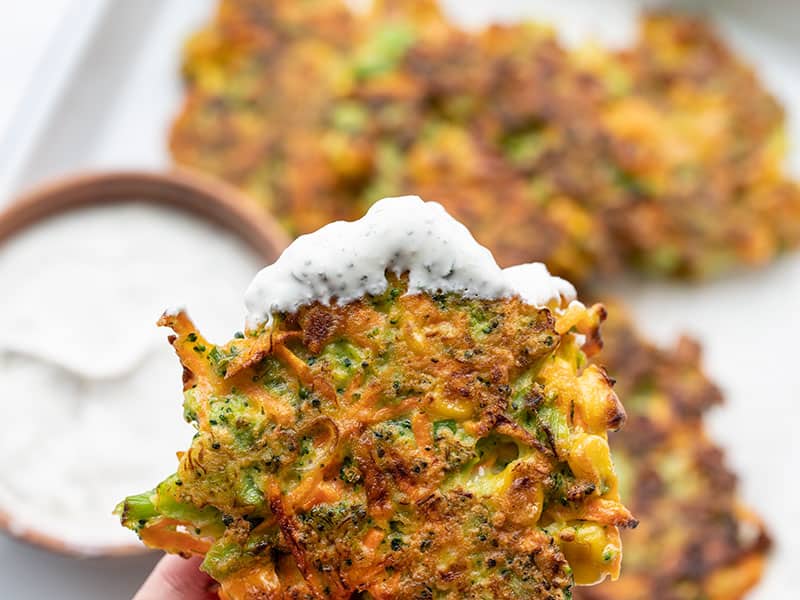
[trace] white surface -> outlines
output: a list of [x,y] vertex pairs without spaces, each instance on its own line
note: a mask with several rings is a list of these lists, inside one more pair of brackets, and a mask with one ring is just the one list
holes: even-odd
[[0,131],[7,129],[13,113],[22,100],[28,85],[37,67],[46,51],[48,41],[55,32],[68,8],[70,0],[32,0],[15,7],[15,11],[7,11],[0,23],[0,38],[4,42],[0,46],[0,70],[10,85],[5,86],[4,93],[0,95]]
[[[628,296],[649,332],[667,341],[683,330],[698,335],[705,344],[708,369],[726,391],[727,406],[712,413],[712,427],[740,477],[745,498],[768,518],[778,546],[767,577],[751,599],[782,600],[796,596],[790,584],[800,570],[800,510],[797,506],[800,453],[794,430],[800,411],[795,355],[800,323],[795,307],[800,306],[800,258],[793,256],[762,272],[742,275],[725,281],[690,288],[672,285],[630,284]],[[165,165],[165,128],[180,98],[180,85],[176,76],[180,38],[209,11],[211,0],[119,1],[77,74],[80,85],[69,88],[58,113],[46,124],[46,145],[41,140],[18,182],[29,184],[46,175],[90,165]],[[800,36],[800,4],[792,0],[709,0],[687,4],[709,6],[731,41],[756,63],[764,79],[789,110],[793,169],[800,174]],[[77,561],[56,557],[7,541],[0,541],[0,575],[4,596],[19,600],[50,598],[127,599],[153,558],[109,561]],[[573,41],[589,31],[605,41],[617,42],[633,31],[634,0],[569,0],[509,0],[492,3],[475,0],[446,0],[465,20],[476,24],[490,12],[510,18],[523,12],[557,19]]]
[[[14,192],[47,178],[73,172],[82,168],[159,168],[169,163],[165,132],[182,99],[182,83],[180,79],[181,47],[186,36],[209,17],[215,5],[213,0],[71,0],[78,8],[65,14],[66,24],[55,28],[67,32],[64,46],[73,52],[79,50],[83,53],[63,68],[69,71],[70,83],[62,88],[30,90],[25,101],[18,104],[11,117],[13,121],[30,123],[20,133],[31,137],[6,138],[10,131],[7,127],[0,136],[4,148],[15,149],[28,158],[20,164],[0,163],[0,206],[9,201]],[[84,25],[90,8],[99,24],[92,35],[84,37],[82,27],[74,32],[69,24],[75,21]],[[59,51],[58,47],[39,62],[47,67]],[[39,104],[52,107],[51,113],[41,114]],[[49,73],[46,69],[42,80],[47,82]],[[38,93],[50,94],[39,100]],[[58,79],[62,72],[51,75]]]
[[[28,161],[47,124],[47,117],[55,111],[64,90],[70,83],[76,67],[86,49],[86,45],[103,18],[110,4],[110,0],[54,0],[50,3],[34,0],[30,5],[26,3],[8,12],[11,19],[2,25],[10,40],[2,45],[4,49],[0,57],[0,66],[7,67],[14,84],[0,105],[0,131],[4,132],[0,140],[0,190],[8,189],[17,178],[21,167]],[[34,30],[38,35],[29,35]]]
[[423,201],[418,195],[380,199],[358,220],[332,222],[312,233],[298,237],[284,251],[277,261],[261,270],[247,289],[245,299],[248,312],[248,326],[254,330],[262,323],[271,323],[274,313],[295,311],[298,307],[318,302],[328,305],[335,299],[340,304],[346,304],[367,294],[380,295],[388,288],[387,271],[409,274],[407,294],[453,292],[469,297],[498,299],[518,295],[527,303],[542,307],[560,299],[575,300],[575,288],[567,281],[550,275],[543,263],[534,263],[501,269],[488,249],[477,242],[468,229],[445,211],[441,204]]

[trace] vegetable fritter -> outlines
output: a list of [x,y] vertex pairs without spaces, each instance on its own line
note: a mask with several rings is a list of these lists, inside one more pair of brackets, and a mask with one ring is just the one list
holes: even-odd
[[623,424],[625,413],[604,370],[585,358],[600,347],[599,326],[606,314],[601,304],[587,308],[575,301],[538,309],[515,298],[496,300],[467,299],[457,294],[405,294],[406,280],[389,275],[390,287],[381,296],[368,296],[343,306],[312,304],[238,336],[225,346],[214,346],[199,334],[185,313],[161,318],[176,333],[170,339],[184,367],[185,416],[198,430],[188,450],[179,454],[178,472],[149,492],[128,498],[117,508],[124,524],[138,532],[145,544],[175,553],[206,555],[202,568],[220,582],[222,599],[291,598],[506,598],[571,599],[573,583],[587,584],[618,575],[621,556],[619,529],[637,522],[620,502],[606,432]]
[[701,419],[708,409],[722,402],[720,390],[701,371],[699,345],[685,337],[671,350],[658,349],[640,336],[619,306],[611,304],[611,318],[603,329],[607,345],[598,358],[608,365],[609,373],[618,380],[618,389],[625,399],[629,420],[624,430],[612,435],[610,441],[620,479],[621,494],[642,522],[637,529],[623,532],[625,556],[622,579],[576,593],[576,597],[585,600],[662,600],[687,599],[738,600],[760,579],[770,542],[762,522],[737,499],[735,477],[724,464],[721,450],[708,439]]
[[295,234],[309,232],[332,220],[358,218],[375,199],[410,191],[440,201],[507,265],[539,260],[553,272],[579,284],[614,273],[624,263],[650,273],[692,278],[713,275],[740,265],[760,265],[800,240],[800,189],[782,174],[784,113],[747,65],[734,55],[703,21],[652,13],[643,18],[639,40],[620,52],[594,47],[564,49],[551,29],[532,23],[496,26],[470,33],[448,23],[431,0],[376,2],[368,15],[354,15],[336,0],[303,1],[222,0],[216,20],[189,41],[186,59],[187,101],[172,130],[171,149],[177,161],[227,178],[261,200]]

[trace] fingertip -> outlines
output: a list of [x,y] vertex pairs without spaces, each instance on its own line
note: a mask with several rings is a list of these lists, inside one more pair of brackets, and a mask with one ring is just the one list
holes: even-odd
[[213,579],[199,569],[203,557],[195,556],[187,559],[174,555],[167,555],[161,559],[136,595],[133,600],[217,600],[216,585]]

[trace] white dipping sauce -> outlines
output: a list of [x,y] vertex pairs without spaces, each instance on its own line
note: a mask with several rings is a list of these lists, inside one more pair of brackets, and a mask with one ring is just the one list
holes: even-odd
[[0,245],[0,396],[3,424],[0,440],[0,509],[13,513],[12,529],[19,533],[32,529],[65,540],[74,547],[92,552],[115,545],[135,542],[135,535],[121,527],[110,511],[125,496],[145,490],[176,469],[175,451],[187,447],[194,430],[182,421],[180,363],[165,338],[168,332],[154,325],[166,305],[188,299],[198,327],[212,339],[227,341],[241,325],[241,293],[261,263],[242,241],[199,218],[165,208],[134,202],[106,207],[77,210],[44,221]]
[[501,269],[488,249],[478,243],[465,226],[451,217],[439,203],[422,201],[417,195],[384,199],[374,204],[363,218],[353,222],[334,222],[295,240],[275,263],[263,269],[252,282],[246,293],[249,327],[254,328],[261,323],[271,323],[272,313],[293,311],[300,306],[317,301],[329,305],[334,299],[341,305],[367,294],[379,294],[385,291],[388,284],[385,274],[387,270],[396,274],[407,272],[409,278],[408,295],[423,292],[455,292],[470,297],[493,299],[515,296],[532,305],[542,306],[562,296],[571,301],[575,296],[575,289],[568,281],[550,275],[543,263],[534,263]]

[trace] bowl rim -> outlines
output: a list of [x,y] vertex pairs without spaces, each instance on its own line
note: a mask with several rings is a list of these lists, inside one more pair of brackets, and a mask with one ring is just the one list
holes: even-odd
[[236,188],[216,178],[183,168],[176,168],[163,172],[139,170],[90,171],[48,181],[18,196],[0,211],[0,245],[29,226],[66,211],[96,205],[136,202],[167,206],[193,213],[227,229],[241,238],[254,250],[267,259],[275,259],[291,240],[277,221],[251,198]]
[[[141,202],[185,211],[222,227],[237,236],[266,261],[273,261],[289,243],[290,239],[278,222],[251,198],[233,186],[213,177],[185,168],[174,168],[166,171],[130,170],[88,171],[57,178],[36,186],[16,197],[0,211],[0,246],[28,228],[52,217],[72,210],[96,206]],[[33,527],[16,526],[13,508],[0,506],[0,529],[14,538],[60,554],[78,557],[105,557],[143,554],[149,550],[139,542],[120,542],[85,544],[63,539]]]

